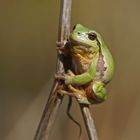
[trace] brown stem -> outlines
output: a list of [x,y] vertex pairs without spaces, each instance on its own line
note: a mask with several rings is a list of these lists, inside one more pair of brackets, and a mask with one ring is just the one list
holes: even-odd
[[88,105],[84,105],[80,104],[79,103],[82,114],[85,124],[89,139],[90,140],[98,140],[98,138],[95,126],[93,118],[92,118],[90,110]]
[[[60,82],[55,80],[46,105],[41,119],[37,130],[35,135],[34,140],[48,140],[53,125],[63,98],[62,96],[57,96],[56,89],[57,91],[57,88],[60,84]],[[70,32],[70,22],[71,10],[72,0],[61,0],[61,4],[60,9],[61,9],[59,23],[58,42],[60,42],[60,44],[64,42],[69,38]],[[88,106],[82,105],[80,103],[80,106],[82,114],[86,127],[89,138],[89,140],[98,140],[98,139],[94,123],[93,119],[92,119],[90,111]],[[56,73],[60,73],[58,74],[64,73],[64,67],[63,63],[60,59],[60,55],[58,54],[57,54],[58,56],[56,69]]]
[[[56,117],[63,98],[62,96],[60,97],[58,97],[56,92],[57,88],[60,83],[60,82],[55,80],[51,91],[45,108],[40,122],[34,138],[34,140],[48,140],[48,138],[52,129],[52,127],[54,123]],[[71,8],[72,0],[61,0],[61,4],[60,9],[61,9],[59,23],[58,40],[58,42],[63,42],[67,40],[69,36],[70,32],[70,24]],[[58,53],[58,57],[56,69],[56,73],[64,73],[64,68],[63,63],[64,62],[60,61],[60,57]]]

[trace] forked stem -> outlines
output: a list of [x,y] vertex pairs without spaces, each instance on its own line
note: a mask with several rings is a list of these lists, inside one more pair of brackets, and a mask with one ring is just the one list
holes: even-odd
[[[34,140],[48,140],[53,125],[56,117],[59,110],[59,108],[62,102],[63,96],[57,96],[57,93],[56,93],[58,86],[62,83],[55,79],[46,105],[41,119],[37,130],[35,135]],[[69,38],[70,32],[70,22],[71,10],[72,0],[61,0],[61,4],[60,9],[61,9],[59,23],[58,42],[64,42]],[[98,139],[94,123],[93,119],[92,119],[90,111],[88,106],[80,104],[80,106],[82,114],[86,127],[89,139],[90,140],[98,140]],[[58,56],[56,68],[56,73],[63,74],[64,74],[64,67],[63,63],[60,59],[60,55],[58,53]]]

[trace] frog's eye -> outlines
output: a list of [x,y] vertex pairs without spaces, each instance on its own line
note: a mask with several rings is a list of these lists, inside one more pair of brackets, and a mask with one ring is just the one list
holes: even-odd
[[73,27],[73,30],[75,30],[76,26],[75,24]]
[[88,38],[91,40],[95,40],[97,37],[97,35],[93,32],[89,33],[88,34]]

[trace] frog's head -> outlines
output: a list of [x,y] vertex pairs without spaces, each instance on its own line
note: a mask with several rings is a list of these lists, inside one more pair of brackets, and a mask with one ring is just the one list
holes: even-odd
[[76,24],[73,28],[73,30],[70,36],[70,38],[71,42],[75,45],[81,45],[85,47],[95,47],[95,48],[99,47],[99,42],[98,37],[100,36],[96,31],[92,30],[89,29],[80,24]]

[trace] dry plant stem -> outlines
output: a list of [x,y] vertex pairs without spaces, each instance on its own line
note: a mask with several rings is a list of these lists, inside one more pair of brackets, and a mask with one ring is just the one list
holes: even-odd
[[[58,112],[60,106],[62,102],[63,97],[61,96],[58,97],[56,91],[60,83],[59,81],[54,81],[54,83],[51,91],[46,105],[41,119],[37,130],[35,135],[34,140],[48,140],[53,125]],[[63,42],[67,40],[70,34],[70,22],[71,10],[72,0],[61,0],[61,4],[60,8],[61,12],[60,13],[58,38],[58,42]],[[85,123],[89,138],[89,140],[98,140],[96,131],[94,123],[89,110],[88,106],[80,105],[81,110],[83,118]],[[59,58],[60,58],[58,53],[58,57],[56,69],[56,73],[64,73],[64,69],[63,62],[61,62]]]
[[85,124],[89,139],[90,140],[98,140],[98,138],[95,126],[93,118],[92,118],[90,110],[88,105],[84,105],[80,104],[80,107],[82,114]]
[[[54,81],[54,83],[51,91],[45,108],[39,125],[35,135],[34,140],[48,140],[50,133],[56,117],[57,117],[57,114],[62,101],[63,97],[58,97],[56,92],[57,88],[60,83],[59,81]],[[61,9],[59,23],[59,29],[58,40],[59,42],[63,42],[67,40],[69,36],[70,32],[70,24],[71,8],[72,0],[61,0],[61,4],[60,9]],[[59,54],[58,53],[58,57],[56,69],[56,73],[64,73],[63,61],[62,63],[59,58]]]

